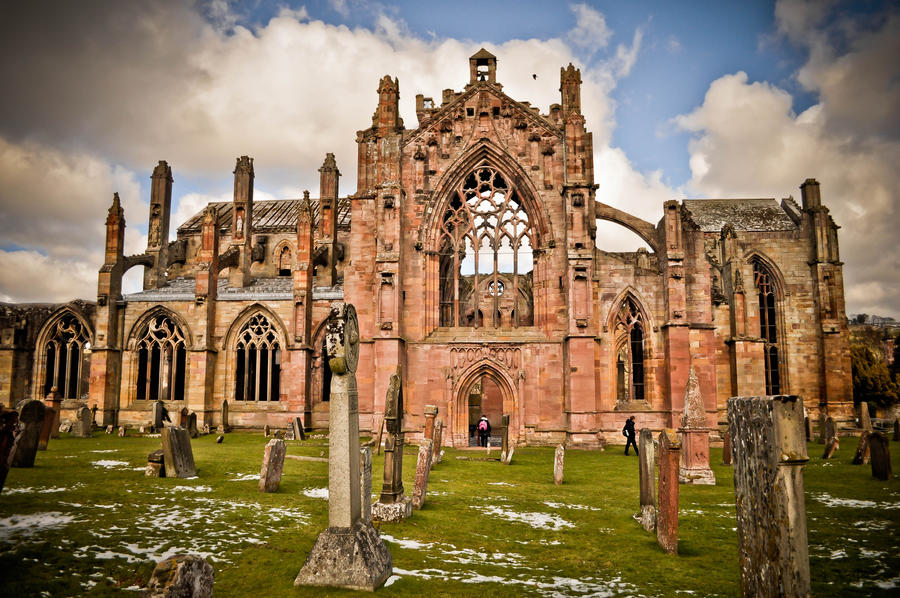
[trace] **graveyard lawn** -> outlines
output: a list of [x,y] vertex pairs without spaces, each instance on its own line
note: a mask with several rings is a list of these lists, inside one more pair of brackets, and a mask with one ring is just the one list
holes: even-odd
[[[96,432],[91,440],[63,435],[38,454],[34,469],[12,469],[0,498],[0,583],[2,596],[112,595],[144,587],[157,560],[185,551],[207,557],[215,569],[215,596],[289,596],[352,595],[348,591],[293,587],[293,582],[319,532],[327,526],[327,462],[286,460],[279,491],[269,494],[257,491],[266,437],[261,434],[228,434],[220,445],[213,434],[192,441],[197,479],[148,478],[144,474],[148,453],[160,447],[160,438],[110,436]],[[553,485],[553,448],[517,448],[511,466],[494,461],[460,460],[456,456],[482,457],[484,452],[449,450],[430,474],[425,507],[403,522],[378,526],[393,557],[394,574],[378,593],[385,596],[676,596],[738,596],[740,592],[732,468],[721,465],[721,448],[710,449],[716,486],[681,485],[678,555],[666,555],[632,516],[639,511],[638,458],[623,456],[621,446],[602,451],[566,450],[564,484]],[[821,445],[811,444],[805,482],[812,591],[815,596],[865,596],[893,594],[900,588],[900,480],[873,480],[869,466],[851,466],[852,450],[840,450],[833,460],[821,461]],[[305,441],[287,441],[287,455],[327,456],[327,438],[315,436]],[[418,448],[407,445],[403,461],[405,494],[411,495]],[[383,455],[373,455],[373,500],[381,491]],[[892,442],[893,470],[900,473],[900,444]]]

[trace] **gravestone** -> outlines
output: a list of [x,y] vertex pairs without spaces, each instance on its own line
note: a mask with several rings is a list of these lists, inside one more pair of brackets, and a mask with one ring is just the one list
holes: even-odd
[[438,413],[438,407],[431,405],[426,405],[424,408],[425,423],[423,439],[434,440],[434,427],[435,419]]
[[84,438],[88,438],[92,437],[92,415],[90,409],[85,406],[81,406],[77,411],[76,420],[72,426],[71,431],[74,436]]
[[561,444],[556,447],[554,458],[554,483],[559,486],[563,483],[565,451],[565,447]]
[[433,440],[425,439],[419,447],[418,457],[416,467],[412,505],[415,510],[420,510],[424,505],[427,489],[427,485],[430,472],[430,465],[432,456]]
[[114,427],[112,424],[108,424],[105,429],[105,434],[108,435],[112,435],[114,431]]
[[730,432],[727,428],[724,434],[723,449],[723,454],[722,461],[723,465],[731,465],[733,458],[733,452]]
[[16,450],[9,465],[21,468],[33,467],[35,460],[46,411],[44,403],[38,400],[28,400],[21,407],[19,411],[19,430]]
[[166,415],[166,410],[163,401],[155,401],[151,407],[151,413],[152,427],[156,430],[161,430],[163,426],[164,418]]
[[209,598],[213,597],[214,569],[206,560],[199,556],[191,555],[177,555],[159,562],[152,572],[147,591],[142,595],[148,598]]
[[279,439],[283,440],[285,435],[284,431],[280,429],[276,429],[272,435],[273,438]]
[[272,439],[267,443],[265,447],[258,488],[259,492],[270,493],[277,491],[281,480],[286,452],[286,445],[284,441],[279,439]]
[[511,446],[504,462],[506,465],[510,465],[514,454],[515,448],[514,446]]
[[441,454],[443,427],[443,422],[442,418],[438,417],[435,420],[434,441],[432,455],[432,467],[441,462],[442,458]]
[[361,503],[361,519],[364,523],[371,524],[372,520],[372,457],[371,446],[360,447],[360,481]]
[[869,441],[871,432],[863,430],[860,435],[856,452],[852,461],[852,465],[861,465],[868,464],[870,459],[870,448]]
[[329,367],[332,372],[329,411],[329,527],[320,533],[301,570],[294,581],[294,585],[332,586],[358,590],[373,591],[385,583],[392,571],[392,557],[374,527],[362,518],[361,508],[358,403],[356,376],[359,346],[359,330],[355,308],[350,303],[334,302],[326,324],[326,347]]
[[46,407],[38,444],[38,450],[47,450],[49,441],[52,436],[53,425],[57,418],[56,410],[52,407]]
[[264,435],[265,437],[269,437],[270,435],[270,427],[267,423],[264,427]]
[[402,384],[399,371],[391,376],[385,400],[383,426],[387,432],[384,441],[384,466],[382,490],[378,500],[372,507],[373,519],[378,521],[397,522],[412,515],[412,498],[405,496],[402,480],[402,468],[404,437],[402,430],[404,405],[403,401]]
[[221,407],[221,422],[217,429],[217,433],[222,434],[226,433],[231,431],[231,427],[229,423],[229,406],[227,400],[223,400]]
[[827,437],[826,422],[827,422],[826,418],[827,416],[825,407],[821,404],[819,408],[818,429],[818,437],[817,442],[820,444],[826,444]]
[[639,458],[640,510],[638,518],[643,528],[648,532],[654,532],[656,523],[656,495],[655,478],[656,474],[655,449],[651,430],[643,427],[639,436]]
[[59,430],[61,413],[61,398],[59,395],[57,386],[53,386],[45,399],[45,405],[49,408],[54,409],[55,413],[53,425],[52,424],[50,438],[58,438],[59,434]]
[[832,437],[827,443],[822,458],[826,460],[832,458],[837,450],[839,449],[839,441],[837,437]]
[[148,456],[148,462],[145,471],[145,475],[148,477],[165,477],[164,452],[161,448],[152,452]]
[[779,395],[758,397],[731,397],[727,404],[728,421],[735,443],[734,479],[738,530],[738,548],[742,596],[808,597],[810,593],[810,579],[803,477],[803,466],[809,461],[803,428],[802,401],[796,396]]
[[837,438],[835,422],[832,417],[828,417],[825,422],[825,444],[827,445],[829,441],[833,438]]
[[806,441],[810,443],[811,437],[811,433],[810,422],[809,417],[804,417],[804,425]]
[[892,470],[888,438],[884,433],[878,432],[870,435],[869,439],[871,459],[870,462],[873,477],[880,480],[889,480],[892,476]]
[[222,444],[224,440],[224,436],[220,434],[220,435],[217,436],[216,443],[218,444]]
[[200,434],[197,425],[197,415],[194,411],[190,411],[187,417],[187,428],[189,435],[192,439],[199,438]]
[[658,485],[657,516],[656,527],[658,544],[669,554],[677,554],[678,524],[679,496],[679,470],[681,446],[674,430],[666,429],[659,434],[658,443],[659,476]]
[[187,478],[196,476],[196,472],[189,435],[185,429],[172,426],[165,426],[162,430],[162,444],[164,455],[165,477]]
[[208,436],[211,432],[211,427],[209,423],[205,423],[203,427],[203,434]]
[[0,408],[0,492],[2,492],[8,472],[10,468],[10,461],[16,450],[16,444],[18,428],[19,415],[17,411],[6,411]]
[[126,435],[127,427],[123,425],[118,428],[118,436],[121,437],[125,437]]
[[96,422],[96,415],[98,410],[98,406],[97,405],[93,405],[90,409],[91,413],[91,431],[97,425]]
[[859,407],[860,415],[859,419],[860,423],[860,429],[871,432],[873,430],[870,413],[869,406],[868,402],[860,402]]
[[60,423],[59,430],[60,433],[70,433],[72,430],[73,426],[72,422],[66,421],[64,421]]
[[685,390],[684,409],[682,415],[681,442],[681,466],[679,474],[679,484],[715,485],[715,476],[709,465],[709,435],[710,429],[707,424],[705,409],[697,375],[695,369],[691,365],[688,382]]
[[501,461],[505,462],[505,457],[509,452],[508,430],[509,428],[510,416],[505,414],[501,418],[502,433],[501,442]]
[[294,440],[306,440],[304,428],[302,421],[300,417],[292,417],[291,420],[291,424],[294,434]]
[[189,414],[189,410],[184,406],[179,412],[178,427],[187,428],[187,421]]

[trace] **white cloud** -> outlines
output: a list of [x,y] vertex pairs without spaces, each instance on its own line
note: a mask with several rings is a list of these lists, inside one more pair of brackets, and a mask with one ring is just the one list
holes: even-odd
[[329,0],[328,5],[334,10],[345,18],[349,16],[349,8],[347,4],[347,0]]
[[0,302],[65,302],[77,298],[92,300],[96,298],[98,268],[83,260],[70,260],[46,256],[34,251],[8,251],[0,250]]
[[605,48],[614,32],[608,28],[604,14],[583,3],[570,5],[570,9],[576,18],[576,26],[568,34],[568,39],[573,45],[586,51],[591,55],[601,48]]

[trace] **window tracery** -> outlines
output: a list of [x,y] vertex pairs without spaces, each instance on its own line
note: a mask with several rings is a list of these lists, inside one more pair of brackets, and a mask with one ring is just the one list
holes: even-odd
[[766,266],[758,259],[753,259],[754,280],[757,291],[759,305],[760,335],[764,342],[764,364],[766,391],[766,395],[775,395],[781,393],[781,382],[778,343],[777,306],[777,294],[773,276]]
[[617,398],[619,402],[641,401],[645,399],[645,381],[644,348],[645,324],[643,316],[636,303],[631,297],[627,297],[621,302],[616,318],[615,331],[617,351],[616,358],[617,380]]
[[88,333],[81,321],[73,314],[65,314],[52,325],[52,331],[44,348],[44,358],[45,369],[43,390],[46,397],[55,385],[59,398],[68,399],[86,398],[88,389],[90,343]]
[[235,401],[278,401],[280,390],[280,370],[281,352],[278,334],[266,316],[260,313],[251,317],[244,325],[239,333],[236,345]]
[[184,400],[186,359],[186,353],[184,335],[178,326],[170,317],[160,314],[149,319],[137,343],[138,360],[137,387],[137,400]]

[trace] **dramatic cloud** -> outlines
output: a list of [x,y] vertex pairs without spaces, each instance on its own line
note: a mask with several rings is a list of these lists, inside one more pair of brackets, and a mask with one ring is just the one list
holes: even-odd
[[576,27],[569,32],[568,39],[574,45],[591,53],[607,46],[614,32],[607,27],[605,16],[585,3],[570,5],[570,9],[576,19]]
[[712,82],[701,107],[676,119],[678,126],[697,135],[690,143],[692,177],[688,187],[694,192],[713,197],[758,196],[782,197],[791,194],[799,199],[799,186],[807,176],[817,178],[822,185],[823,199],[841,229],[840,238],[849,312],[862,312],[900,316],[900,246],[896,241],[900,218],[897,208],[900,198],[900,119],[897,115],[900,44],[900,19],[896,13],[869,17],[866,23],[828,14],[829,4],[791,2],[779,4],[776,11],[780,31],[792,41],[809,48],[810,58],[796,76],[805,87],[817,94],[820,102],[797,115],[792,109],[792,97],[786,91],[765,82],[750,82],[743,71]]

